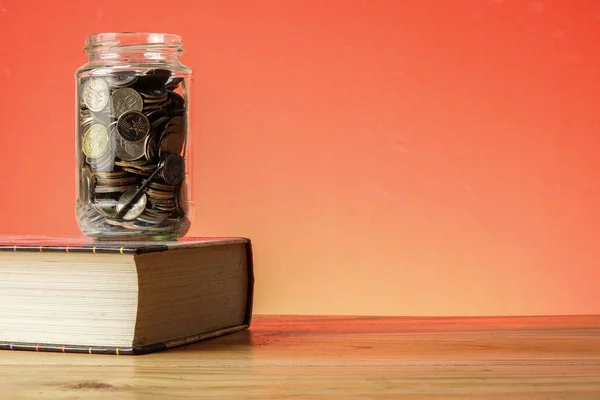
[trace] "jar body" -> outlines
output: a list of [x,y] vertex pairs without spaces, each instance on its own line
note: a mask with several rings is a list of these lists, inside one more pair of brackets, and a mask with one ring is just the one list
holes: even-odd
[[75,213],[79,228],[85,236],[99,240],[171,240],[184,236],[190,228],[193,217],[193,202],[191,198],[191,162],[189,104],[192,71],[179,62],[177,46],[147,41],[148,35],[136,36],[133,43],[119,44],[132,38],[127,34],[112,34],[112,41],[107,46],[105,37],[96,38],[92,47],[90,60],[76,71],[76,208]]

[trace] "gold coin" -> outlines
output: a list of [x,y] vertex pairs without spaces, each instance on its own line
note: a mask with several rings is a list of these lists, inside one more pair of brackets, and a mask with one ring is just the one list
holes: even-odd
[[115,164],[122,167],[142,167],[148,163],[147,160],[127,161],[118,160],[114,162],[116,163]]
[[147,189],[147,193],[150,197],[158,199],[174,199],[175,195],[175,193],[171,192],[158,191],[153,189]]
[[121,178],[125,177],[129,175],[126,171],[118,171],[114,172],[95,172],[95,175],[102,178],[115,178],[113,179]]
[[94,124],[85,132],[82,145],[82,149],[85,155],[91,159],[95,159],[101,157],[106,151],[108,147],[108,138],[107,129],[101,124]]
[[143,170],[138,168],[135,168],[123,167],[123,170],[128,172],[131,173],[144,176],[150,176],[152,173],[148,171]]

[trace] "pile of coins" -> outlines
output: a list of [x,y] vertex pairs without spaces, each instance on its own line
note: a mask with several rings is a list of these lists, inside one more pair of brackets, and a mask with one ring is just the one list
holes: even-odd
[[78,215],[79,223],[83,231],[92,236],[100,237],[104,234],[145,235],[176,233],[189,228],[185,163],[185,153],[187,138],[187,112],[184,79],[175,76],[168,70],[154,69],[141,73],[126,71],[114,72],[106,76],[92,76],[82,79],[79,86],[79,136],[78,147],[81,152]]

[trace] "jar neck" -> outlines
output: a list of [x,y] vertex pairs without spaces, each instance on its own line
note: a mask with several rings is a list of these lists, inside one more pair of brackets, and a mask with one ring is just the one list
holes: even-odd
[[118,32],[116,33],[105,33],[90,35],[86,38],[86,44],[85,51],[88,55],[88,61],[93,62],[142,63],[179,63],[179,55],[183,50],[181,38],[177,35],[158,33],[127,32],[123,33]]
[[171,49],[160,49],[141,48],[137,49],[113,49],[110,51],[98,51],[88,52],[88,62],[106,62],[129,63],[153,63],[180,63],[179,52]]

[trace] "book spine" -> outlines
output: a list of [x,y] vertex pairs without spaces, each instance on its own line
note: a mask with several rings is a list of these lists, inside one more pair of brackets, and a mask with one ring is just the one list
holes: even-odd
[[88,246],[75,245],[71,246],[67,245],[62,246],[54,245],[43,245],[39,246],[35,245],[12,245],[2,244],[0,247],[0,251],[9,252],[37,252],[41,253],[48,252],[76,253],[109,254],[121,254],[125,255],[130,254],[139,254],[143,253],[165,251],[169,250],[168,246],[160,245],[136,248],[126,247],[127,246],[119,247],[114,246],[108,247],[100,245]]
[[[59,345],[43,344],[21,343],[14,343],[0,342],[0,350],[30,351],[41,352],[73,353],[101,354],[124,355],[131,355],[136,354],[134,348],[130,347],[118,348],[120,347],[99,347],[95,346]],[[165,348],[161,344],[160,349]]]
[[0,350],[44,352],[91,354],[114,355],[141,355],[161,351],[167,349],[181,346],[237,332],[248,328],[248,325],[240,325],[231,327],[215,330],[192,336],[176,339],[162,343],[147,345],[128,347],[95,346],[75,345],[62,345],[39,343],[41,344],[17,342],[13,343],[9,342],[0,342]]
[[41,253],[48,252],[81,253],[104,254],[136,254],[136,249],[124,247],[114,247],[92,246],[43,246],[15,245],[0,245],[0,251],[25,252],[37,252]]

